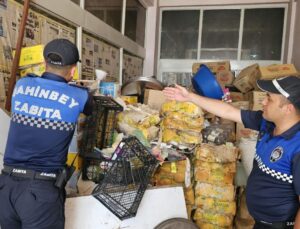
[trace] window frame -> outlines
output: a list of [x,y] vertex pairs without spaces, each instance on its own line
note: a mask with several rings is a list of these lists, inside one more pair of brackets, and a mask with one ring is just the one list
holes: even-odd
[[[203,10],[218,10],[233,9],[237,9],[241,10],[239,34],[237,60],[230,60],[231,66],[232,71],[238,71],[252,64],[257,63],[261,65],[278,64],[282,63],[285,55],[286,43],[287,22],[288,8],[288,3],[275,3],[273,4],[261,4],[257,5],[253,4],[239,5],[215,6],[179,7],[161,7],[159,10],[159,15],[157,51],[157,69],[156,71],[157,79],[162,80],[162,72],[192,72],[192,64],[196,62],[209,62],[222,61],[225,59],[200,59],[201,53],[201,45],[203,22]],[[283,28],[281,50],[281,56],[280,60],[241,60],[242,48],[242,41],[244,25],[244,17],[246,9],[262,9],[265,8],[284,8],[284,15]],[[162,17],[163,11],[179,11],[182,10],[200,10],[199,25],[199,32],[197,50],[197,59],[160,59],[161,51],[161,41],[162,21]]]

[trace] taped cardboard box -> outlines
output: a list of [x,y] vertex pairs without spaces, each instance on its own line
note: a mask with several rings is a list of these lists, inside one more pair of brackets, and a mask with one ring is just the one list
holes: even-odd
[[261,67],[259,67],[260,77],[262,79],[272,79],[280,77],[293,75],[297,75],[299,74],[294,65],[292,64],[275,64],[277,65],[272,65]]
[[162,92],[163,91],[148,89],[145,90],[144,99],[144,104],[149,105],[149,107],[154,108],[152,109],[160,110],[164,102],[165,104],[166,100],[166,99]]
[[262,103],[265,98],[267,94],[266,92],[258,91],[252,91],[248,93],[247,97],[249,98],[250,108],[252,110],[256,110],[254,111],[261,110],[263,109],[263,107]]
[[234,76],[232,72],[230,71],[220,71],[216,73],[216,78],[219,84],[223,87],[228,86],[226,85],[230,85],[232,84],[234,80]]
[[203,64],[205,65],[215,74],[221,71],[230,71],[230,62],[228,61],[222,61],[218,62],[206,62],[194,63],[192,66],[192,73],[195,74],[198,70],[199,69],[201,64]]
[[237,123],[236,128],[236,141],[240,140],[242,138],[247,138],[256,139],[258,135],[258,131],[246,128],[245,128],[243,124]]
[[6,100],[6,96],[0,96],[0,108],[4,109],[5,107]]
[[243,69],[239,74],[235,80],[234,79],[233,85],[237,88],[242,92],[245,93],[253,89],[256,83],[256,80],[259,79],[260,76],[259,72],[259,68],[258,64],[254,64]]
[[245,100],[244,95],[243,93],[239,92],[230,92],[230,97],[233,103],[234,102],[243,101]]
[[248,101],[240,101],[236,102],[232,102],[231,105],[239,109],[241,109],[245,110],[249,109],[250,105],[250,102]]

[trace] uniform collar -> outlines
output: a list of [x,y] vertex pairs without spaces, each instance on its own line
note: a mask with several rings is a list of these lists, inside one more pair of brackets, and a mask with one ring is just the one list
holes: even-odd
[[[300,122],[297,123],[293,126],[280,135],[277,135],[286,139],[289,139],[293,137],[300,129]],[[271,122],[268,122],[266,131],[271,135],[269,136],[273,136],[273,131],[275,127],[275,124]]]
[[68,83],[63,77],[49,72],[44,72],[41,77],[42,78],[50,80],[54,80],[55,81]]
[[297,123],[289,129],[280,135],[286,139],[289,139],[293,137],[300,129],[300,122]]

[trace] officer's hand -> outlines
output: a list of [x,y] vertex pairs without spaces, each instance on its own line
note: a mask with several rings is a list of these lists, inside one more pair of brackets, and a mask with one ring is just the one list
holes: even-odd
[[184,102],[189,100],[190,99],[189,96],[190,93],[183,87],[179,86],[180,85],[175,84],[175,87],[166,87],[163,91],[164,96],[168,99],[170,100],[174,100]]

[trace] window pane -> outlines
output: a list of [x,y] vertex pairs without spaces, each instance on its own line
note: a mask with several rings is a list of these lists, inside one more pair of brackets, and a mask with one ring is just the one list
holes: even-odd
[[125,35],[135,41],[142,46],[144,46],[145,29],[146,9],[142,6],[138,0],[127,0],[126,7],[125,31]]
[[197,57],[198,36],[200,11],[192,10],[187,10],[183,11],[163,11],[162,17],[161,40],[161,49],[160,58],[165,59],[196,59]]
[[240,20],[240,9],[236,10],[205,10],[203,16],[202,42],[201,43],[201,59],[237,59],[238,47],[239,32]]
[[246,9],[245,11],[244,26],[242,48],[242,54],[241,59],[246,60],[280,60],[281,58],[282,36],[283,32],[284,12],[284,8],[275,8],[271,9]]
[[94,15],[108,24],[119,31],[121,31],[121,25],[122,5],[123,0],[85,0],[85,9]]

